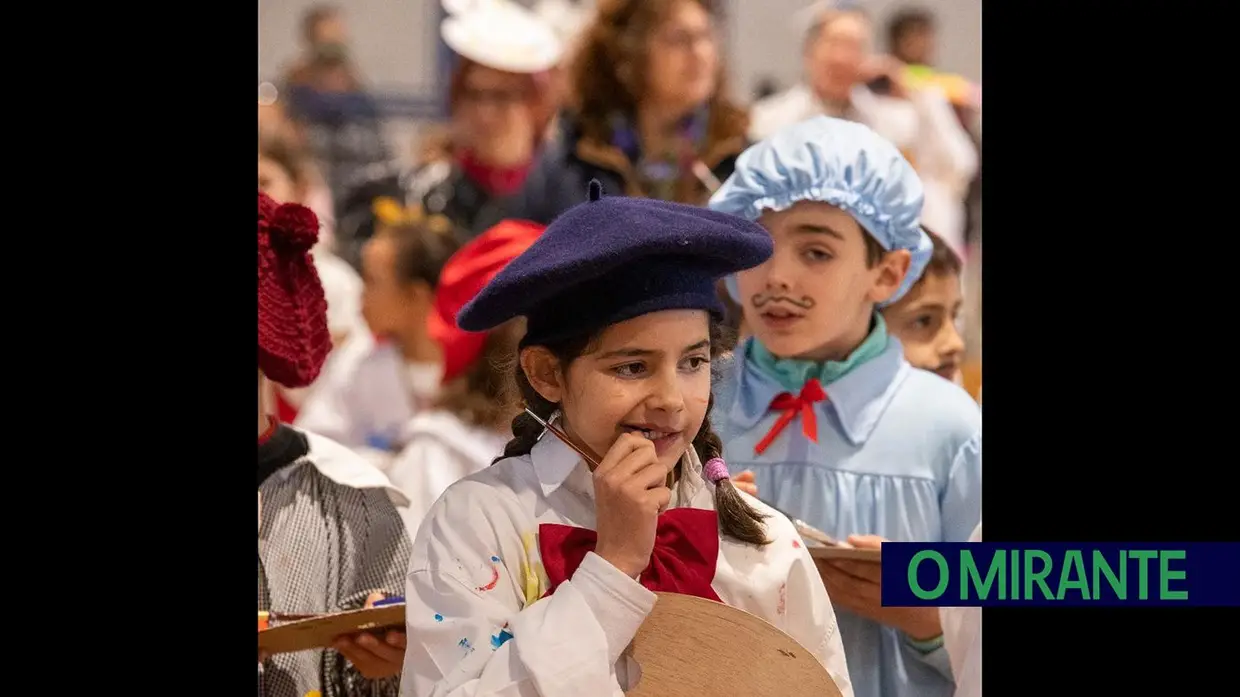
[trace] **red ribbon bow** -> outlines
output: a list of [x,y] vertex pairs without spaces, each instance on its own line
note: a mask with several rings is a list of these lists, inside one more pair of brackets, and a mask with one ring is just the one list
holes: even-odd
[[[715,573],[719,549],[718,521],[715,511],[690,508],[676,508],[659,515],[654,546],[649,565],[640,575],[639,583],[651,591],[684,594],[722,602],[711,585]],[[550,585],[544,597],[552,594],[560,584],[571,577],[588,553],[594,550],[597,540],[596,531],[560,524],[540,524],[539,529],[539,543],[542,560]]]
[[789,423],[800,413],[802,420],[802,429],[805,436],[813,442],[817,443],[817,422],[813,404],[825,400],[827,396],[820,382],[816,379],[810,379],[804,385],[799,395],[795,396],[787,392],[781,393],[772,400],[769,409],[783,411],[767,435],[755,446],[755,453],[761,455]]

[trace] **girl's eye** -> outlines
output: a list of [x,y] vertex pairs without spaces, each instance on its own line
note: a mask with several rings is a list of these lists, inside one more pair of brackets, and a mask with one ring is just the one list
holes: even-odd
[[710,363],[709,358],[702,356],[692,356],[685,359],[688,370],[695,372]]
[[916,328],[925,328],[930,326],[932,319],[929,315],[923,315],[918,317],[913,320],[913,326]]
[[631,363],[615,367],[613,370],[616,374],[622,377],[635,377],[641,374],[644,369],[643,363]]

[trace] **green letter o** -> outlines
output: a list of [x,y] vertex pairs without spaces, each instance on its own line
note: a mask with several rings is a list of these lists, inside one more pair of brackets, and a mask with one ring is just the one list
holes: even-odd
[[[949,583],[949,570],[945,558],[938,552],[931,550],[924,550],[915,554],[910,561],[908,569],[908,578],[909,586],[914,595],[923,600],[938,599],[946,589]],[[920,563],[927,559],[933,559],[939,568],[940,578],[937,586],[931,591],[927,592],[920,586],[917,576],[917,570]]]

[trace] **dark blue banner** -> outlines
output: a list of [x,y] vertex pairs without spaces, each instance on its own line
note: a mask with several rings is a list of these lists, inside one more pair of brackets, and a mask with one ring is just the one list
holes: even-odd
[[979,606],[983,607],[1130,606],[1240,607],[1240,543],[997,543],[908,543],[886,542],[882,546],[882,605],[887,606]]

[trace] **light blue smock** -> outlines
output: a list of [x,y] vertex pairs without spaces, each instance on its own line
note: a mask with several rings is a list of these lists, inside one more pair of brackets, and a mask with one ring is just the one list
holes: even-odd
[[[881,354],[856,366],[824,388],[829,398],[814,405],[818,423],[818,443],[804,437],[799,414],[759,456],[754,447],[768,432],[780,414],[768,409],[771,400],[786,389],[759,368],[752,356],[752,337],[739,347],[733,359],[722,361],[714,389],[716,399],[710,421],[723,440],[725,458],[732,473],[752,469],[762,499],[841,540],[851,534],[876,534],[893,541],[967,541],[981,518],[981,411],[966,391],[937,375],[910,367],[898,339],[890,336]],[[856,697],[952,697],[951,667],[941,642],[933,649],[920,648],[901,632],[849,613],[836,605],[839,626]]]

